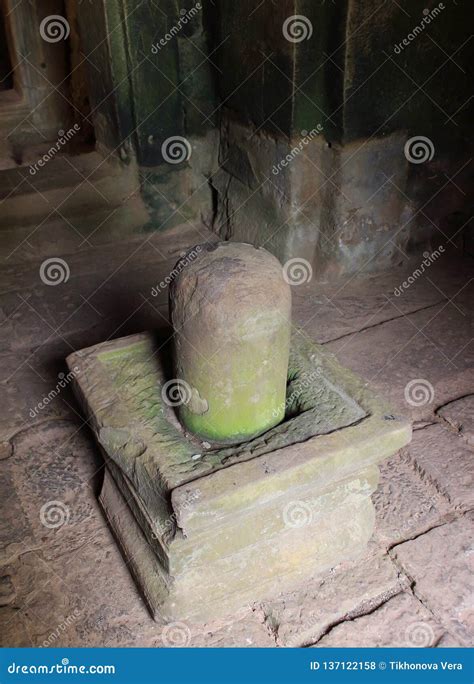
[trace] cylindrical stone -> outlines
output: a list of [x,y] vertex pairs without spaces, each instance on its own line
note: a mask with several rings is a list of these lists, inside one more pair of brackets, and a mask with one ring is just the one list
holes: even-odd
[[175,341],[175,373],[181,387],[182,402],[179,408],[179,418],[184,427],[202,438],[221,443],[234,443],[246,440],[264,432],[280,422],[284,416],[289,353],[291,318],[291,293],[278,260],[265,249],[242,243],[223,242],[212,245],[196,246],[180,261],[175,270],[179,272],[170,289],[170,305]]

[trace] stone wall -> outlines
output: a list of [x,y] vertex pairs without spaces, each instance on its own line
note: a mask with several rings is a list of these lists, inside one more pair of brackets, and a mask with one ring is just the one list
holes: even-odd
[[[125,163],[137,162],[152,231],[199,219],[225,239],[242,240],[267,247],[283,261],[293,257],[308,259],[316,276],[324,278],[388,268],[415,254],[443,245],[457,247],[467,238],[472,201],[468,191],[472,145],[468,131],[474,103],[470,98],[472,47],[468,20],[474,12],[467,2],[414,0],[394,3],[389,0],[339,0],[335,3],[313,0],[238,0],[185,0],[178,6],[170,0],[138,4],[129,0],[110,0],[103,5],[82,3],[84,45],[89,56],[94,120],[99,143],[107,152],[118,151]],[[406,147],[408,140],[421,138],[421,146]]]
[[95,128],[99,147],[105,155],[119,155],[124,163],[138,165],[142,193],[150,213],[149,230],[156,230],[198,219],[209,225],[212,220],[212,190],[208,178],[216,168],[218,132],[216,125],[217,104],[208,53],[207,36],[204,26],[206,1],[183,0],[179,6],[171,0],[138,3],[133,0],[107,0],[106,3],[82,3],[80,7],[82,36],[89,65],[89,82]]
[[[293,257],[308,259],[320,277],[388,268],[415,253],[444,244],[459,243],[467,228],[472,200],[468,195],[470,140],[468,124],[472,111],[469,82],[472,45],[466,16],[474,11],[464,3],[391,2],[348,0],[332,4],[303,0],[286,0],[275,4],[222,0],[219,5],[219,63],[224,77],[219,82],[219,94],[224,105],[221,124],[220,170],[213,182],[219,193],[218,233],[228,238],[263,244],[283,260]],[[408,140],[422,136],[421,146],[404,150]],[[420,164],[416,154],[430,158]],[[323,132],[310,135],[319,126]]]

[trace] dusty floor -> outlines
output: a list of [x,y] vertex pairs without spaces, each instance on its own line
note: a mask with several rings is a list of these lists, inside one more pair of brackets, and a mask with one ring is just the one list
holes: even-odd
[[48,286],[40,277],[41,261],[7,261],[0,277],[0,322],[2,409],[0,417],[1,499],[3,503],[0,557],[0,630],[2,646],[158,646],[163,645],[220,646],[465,646],[473,643],[474,513],[474,349],[472,325],[473,283],[472,262],[444,255],[398,297],[392,293],[413,269],[370,278],[368,283],[353,277],[330,287],[309,283],[294,287],[294,320],[314,339],[328,346],[343,363],[364,377],[369,385],[389,399],[395,410],[412,416],[415,429],[412,445],[382,465],[380,485],[374,497],[377,513],[376,532],[360,560],[340,565],[291,594],[246,607],[226,624],[209,624],[191,629],[184,623],[164,628],[152,622],[109,531],[96,501],[101,479],[101,461],[66,380],[57,385],[66,372],[64,357],[76,348],[166,324],[167,294],[153,295],[152,290],[170,270],[184,247],[208,238],[203,230],[183,229],[165,237],[158,235],[130,239],[113,247],[83,245],[82,251],[64,256],[70,273],[67,281]]

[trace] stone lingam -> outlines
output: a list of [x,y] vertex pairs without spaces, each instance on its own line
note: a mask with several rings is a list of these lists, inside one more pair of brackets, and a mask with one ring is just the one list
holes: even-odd
[[199,258],[189,261],[187,255],[182,259],[186,264],[170,286],[170,308],[175,337],[175,371],[183,397],[179,410],[180,421],[190,431],[207,439],[224,442],[242,442],[268,430],[283,419],[285,412],[286,391],[291,325],[291,293],[289,284],[284,280],[280,262],[267,251],[247,244],[226,242],[207,246],[199,250]]
[[362,553],[373,531],[374,511],[370,496],[379,481],[377,463],[405,445],[411,438],[411,425],[366,388],[363,381],[341,366],[329,352],[290,325],[290,293],[278,261],[264,250],[233,242],[195,248],[175,266],[169,304],[174,330],[174,366],[166,349],[157,346],[153,334],[145,333],[103,343],[68,356],[68,364],[74,370],[75,389],[107,463],[100,502],[154,618],[161,622],[181,620],[200,622],[232,614],[243,606],[289,589],[313,575]]

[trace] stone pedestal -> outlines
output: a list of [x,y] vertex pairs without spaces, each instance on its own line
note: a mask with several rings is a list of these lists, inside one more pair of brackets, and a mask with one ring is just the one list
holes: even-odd
[[173,411],[162,399],[161,390],[167,379],[164,351],[156,352],[152,336],[145,334],[112,341],[72,354],[67,361],[75,370],[75,389],[104,454],[107,467],[101,498],[102,506],[156,621],[204,621],[231,614],[247,603],[258,601],[290,588],[318,572],[362,553],[373,531],[374,513],[370,496],[378,483],[377,463],[410,441],[411,429],[407,420],[395,415],[351,373],[341,368],[330,353],[306,340],[298,330],[291,339],[285,420],[262,435],[239,445],[214,448],[184,432]]

